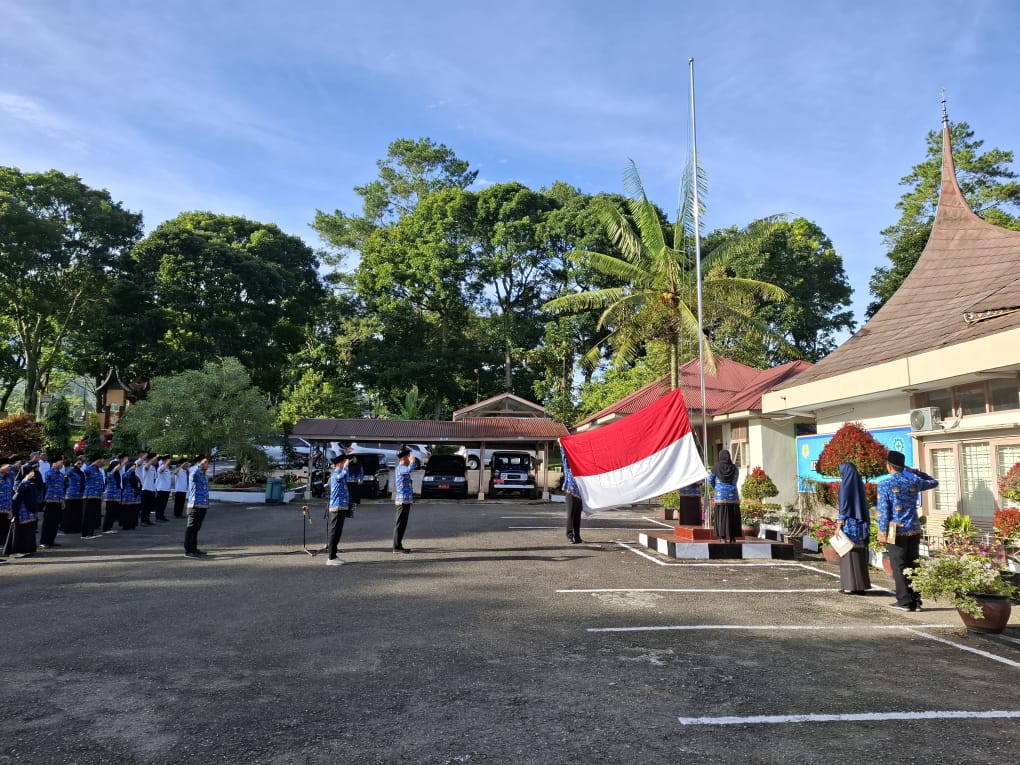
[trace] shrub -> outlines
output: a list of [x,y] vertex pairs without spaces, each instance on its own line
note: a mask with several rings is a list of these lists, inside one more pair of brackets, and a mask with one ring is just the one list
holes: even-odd
[[663,508],[667,511],[674,511],[679,509],[680,505],[680,494],[678,490],[675,490],[663,495],[659,498]]
[[817,461],[817,473],[828,476],[839,476],[838,465],[843,462],[850,462],[854,464],[862,478],[867,479],[877,477],[886,473],[886,458],[888,450],[868,433],[860,423],[847,422],[832,437],[822,450]]
[[[832,482],[817,482],[814,486],[815,495],[819,502],[835,507],[838,506],[838,495],[841,485],[841,481],[836,481]],[[878,492],[878,488],[876,484],[865,482],[865,494],[868,505],[872,507],[877,506]]]
[[48,408],[43,423],[46,450],[52,455],[60,454],[64,456],[71,454],[71,415],[69,402],[66,397],[61,396],[56,398]]
[[772,480],[761,467],[755,467],[750,472],[743,484],[740,490],[741,496],[747,499],[760,501],[765,498],[774,496],[778,494],[778,489]]
[[836,521],[829,518],[813,518],[805,521],[805,525],[807,525],[811,534],[818,542],[822,546],[826,545],[837,530]]
[[973,595],[997,595],[1012,596],[1016,594],[1016,589],[1002,577],[999,567],[987,556],[972,552],[963,552],[958,554],[946,554],[922,560],[918,566],[905,571],[915,591],[925,598],[951,598],[954,606],[976,618],[982,617],[982,609]]
[[237,487],[237,488],[263,485],[267,479],[267,475],[263,473],[237,470],[228,470],[210,477],[210,481],[218,485]]
[[1016,509],[996,509],[994,516],[994,527],[997,537],[1003,541],[1016,542],[1020,541],[1020,510]]
[[1020,462],[1017,462],[1004,477],[999,485],[1000,495],[1004,498],[1016,502],[1020,502]]
[[41,450],[44,444],[44,435],[43,430],[32,414],[24,413],[10,416],[0,421],[0,452],[3,456],[14,455],[26,455],[34,451]]

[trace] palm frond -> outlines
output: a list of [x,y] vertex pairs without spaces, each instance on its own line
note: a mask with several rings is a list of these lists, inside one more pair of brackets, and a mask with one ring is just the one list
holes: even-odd
[[569,258],[574,261],[591,267],[603,274],[640,288],[650,288],[655,282],[654,276],[638,264],[632,263],[613,256],[591,251],[576,251],[568,254]]
[[631,262],[635,262],[640,259],[642,248],[641,240],[628,218],[614,205],[605,200],[599,200],[595,207],[596,217],[605,229],[610,240],[620,251],[624,258]]
[[569,294],[558,297],[541,306],[542,310],[552,313],[575,313],[603,309],[626,298],[630,292],[624,287],[619,288],[609,288]]

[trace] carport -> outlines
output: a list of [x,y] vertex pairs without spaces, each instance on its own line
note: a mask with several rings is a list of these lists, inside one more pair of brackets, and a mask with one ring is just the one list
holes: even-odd
[[[549,500],[548,476],[549,455],[555,442],[569,433],[565,426],[548,418],[528,417],[479,417],[460,421],[353,419],[302,419],[294,427],[291,434],[305,439],[324,453],[329,442],[335,441],[347,444],[354,441],[373,441],[392,444],[419,443],[477,448],[483,458],[487,448],[534,450],[541,455],[542,467],[543,499]],[[485,462],[481,458],[479,472],[478,500],[485,500],[485,485],[481,478]],[[310,453],[309,470],[313,458]]]

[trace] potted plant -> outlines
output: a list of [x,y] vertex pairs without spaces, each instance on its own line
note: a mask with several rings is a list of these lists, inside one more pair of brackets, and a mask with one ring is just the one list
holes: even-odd
[[1015,502],[1020,502],[1020,461],[1010,469],[1000,482],[999,487],[1001,498]]
[[997,540],[1002,544],[1006,558],[1006,566],[1015,574],[1020,573],[1020,510],[1013,508],[1003,508],[995,510],[994,519],[994,528]]
[[832,548],[828,544],[831,538],[835,533],[837,529],[836,521],[830,518],[821,517],[823,518],[812,518],[805,521],[810,533],[817,541],[821,552],[826,559],[833,562],[838,562],[839,558],[838,553]]
[[975,531],[971,517],[958,512],[954,512],[947,517],[943,522],[943,531],[945,539],[947,545],[968,545]]
[[967,627],[975,631],[995,633],[1002,632],[1009,620],[1011,611],[1010,599],[1017,594],[1017,588],[1004,578],[1001,569],[986,551],[973,545],[959,545],[931,558],[921,560],[917,566],[905,572],[914,590],[924,598],[951,600]]
[[758,536],[761,523],[765,513],[765,507],[760,501],[752,499],[742,499],[740,503],[740,510],[743,536],[747,537],[750,536],[754,537]]

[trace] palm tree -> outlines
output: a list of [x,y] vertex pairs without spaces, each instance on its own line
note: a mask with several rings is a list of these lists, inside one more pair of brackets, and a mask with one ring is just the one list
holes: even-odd
[[[602,346],[608,346],[617,359],[631,364],[641,355],[648,340],[659,340],[668,344],[671,384],[674,389],[679,386],[680,349],[683,338],[701,342],[707,370],[715,372],[715,359],[711,344],[699,325],[696,312],[695,256],[689,243],[693,238],[693,209],[685,191],[681,217],[671,231],[674,243],[670,245],[658,207],[648,200],[639,172],[631,160],[624,173],[628,215],[608,202],[598,205],[597,216],[619,252],[619,256],[589,251],[570,252],[570,258],[621,282],[621,286],[563,295],[546,303],[542,309],[562,314],[601,310],[597,328],[609,331],[602,341],[581,357],[581,364],[590,370],[600,363]],[[780,215],[760,220],[712,252],[702,263],[703,313],[708,318],[733,320],[738,325],[771,338],[776,334],[753,314],[755,297],[761,296],[781,302],[788,296],[781,288],[767,282],[730,276],[725,268],[729,259],[755,249],[772,233]],[[704,181],[699,172],[699,194]]]

